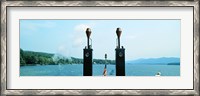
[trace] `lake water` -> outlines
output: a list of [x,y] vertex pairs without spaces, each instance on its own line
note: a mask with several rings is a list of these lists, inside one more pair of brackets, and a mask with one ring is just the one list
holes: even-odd
[[[46,65],[28,66],[21,66],[20,69],[20,76],[83,76],[83,64],[73,64],[71,65],[68,64],[64,65]],[[156,76],[154,75],[158,72],[161,72],[161,76],[180,76],[180,65],[126,65],[125,67],[126,73],[125,71],[126,76]],[[104,65],[97,64],[93,64],[93,76],[103,76]],[[107,75],[111,76],[115,76],[116,74],[115,65],[107,65]]]

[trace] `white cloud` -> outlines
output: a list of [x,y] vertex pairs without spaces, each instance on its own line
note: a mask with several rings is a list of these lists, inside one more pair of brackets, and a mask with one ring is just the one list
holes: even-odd
[[85,32],[86,29],[92,27],[90,25],[86,24],[82,24],[75,26],[75,32]]
[[127,40],[132,40],[136,38],[137,37],[133,35],[129,35],[125,37]]
[[52,22],[48,21],[45,22],[45,21],[41,23],[37,23],[31,22],[25,24],[27,25],[24,25],[25,28],[31,30],[37,30],[41,28],[51,28],[56,26],[56,24]]
[[57,50],[57,54],[64,56],[68,58],[71,57],[71,52],[70,54],[71,49],[70,51],[71,48],[66,46],[67,45],[60,45]]
[[74,31],[75,30],[73,34],[74,35],[73,40],[73,46],[76,47],[83,47],[86,41],[86,33],[85,32],[87,28],[92,28],[90,27],[94,26],[94,23],[90,23],[88,24],[80,24],[74,27]]
[[83,45],[85,41],[83,40],[86,40],[82,37],[78,37],[80,38],[76,38],[73,42],[73,46],[76,47]]
[[69,37],[71,37],[68,41],[67,40],[68,44],[64,43],[60,45],[57,49],[57,54],[61,55],[67,58],[74,57],[80,57],[83,55],[79,53],[81,52],[79,51],[83,51],[82,50],[86,44],[86,34],[85,32],[87,28],[90,28],[94,25],[92,24],[79,24],[75,26],[74,27],[74,31],[70,34],[71,36]]

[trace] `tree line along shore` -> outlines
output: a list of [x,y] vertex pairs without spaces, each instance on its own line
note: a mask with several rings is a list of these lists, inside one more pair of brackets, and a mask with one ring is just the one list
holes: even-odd
[[[65,57],[61,55],[49,53],[39,52],[30,51],[26,51],[22,49],[20,49],[20,66],[33,65],[50,65],[65,64],[83,64],[83,59],[79,58],[71,57]],[[115,60],[106,60],[106,61],[103,59],[93,59],[94,64],[115,64]]]

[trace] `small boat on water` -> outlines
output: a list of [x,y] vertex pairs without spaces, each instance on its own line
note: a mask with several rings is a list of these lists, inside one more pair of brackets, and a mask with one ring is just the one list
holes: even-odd
[[159,72],[154,76],[161,76],[161,72]]

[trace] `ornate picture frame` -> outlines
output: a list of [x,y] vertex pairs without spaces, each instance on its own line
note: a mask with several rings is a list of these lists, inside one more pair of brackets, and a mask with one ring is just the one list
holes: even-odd
[[[2,1],[1,4],[1,96],[12,95],[64,95],[192,95],[199,96],[199,1]],[[7,48],[8,50],[7,43],[7,15],[7,8],[10,7],[26,7],[24,6],[29,7],[68,7],[66,6],[75,7],[106,7],[111,6],[122,7],[126,6],[131,7],[193,7],[193,32],[194,30],[193,47],[193,59],[194,67],[193,71],[194,75],[193,80],[193,89],[175,89],[171,90],[165,89],[143,89],[145,90],[137,89],[132,90],[126,89],[93,89],[83,90],[79,89],[75,90],[59,89],[7,89],[7,58],[8,58],[7,53]]]

